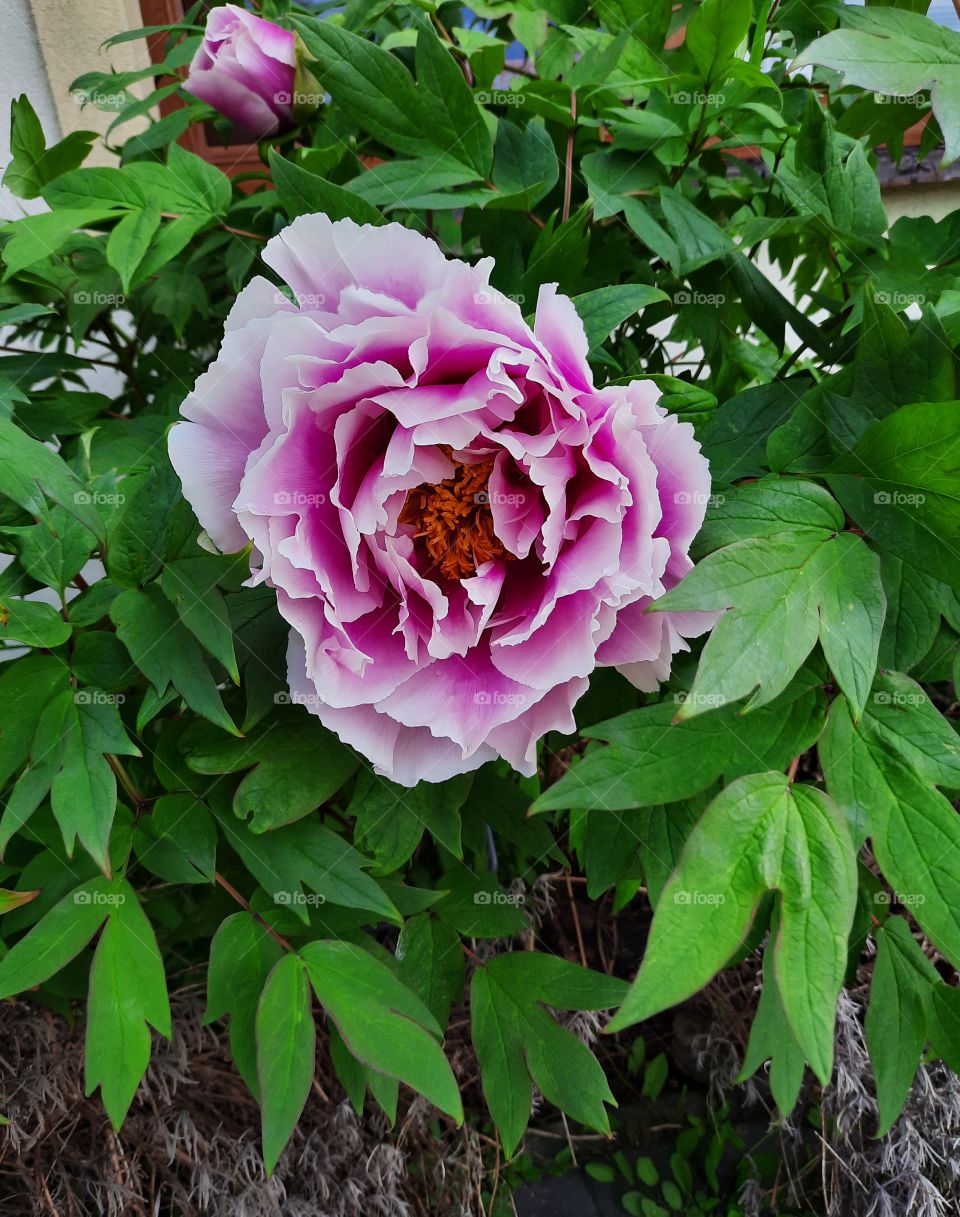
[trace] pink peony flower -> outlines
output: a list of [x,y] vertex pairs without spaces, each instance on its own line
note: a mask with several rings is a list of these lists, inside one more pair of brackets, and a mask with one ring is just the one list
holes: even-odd
[[234,303],[218,359],[199,379],[170,435],[170,456],[202,526],[224,552],[253,544],[254,580],[276,588],[279,610],[291,627],[288,657],[290,693],[384,773],[404,785],[445,779],[500,756],[526,775],[535,772],[537,743],[546,731],[574,729],[572,710],[596,665],[615,665],[639,688],[652,691],[669,673],[672,654],[711,624],[714,614],[645,613],[691,567],[687,551],[704,515],[711,477],[690,426],[665,413],[650,382],[596,389],[588,366],[585,332],[572,303],[550,284],[541,288],[532,331],[516,304],[490,287],[491,258],[475,266],[446,258],[431,240],[395,224],[373,227],[303,215],[267,244],[263,259],[288,284],[297,304],[262,277],[253,280]]
[[184,89],[216,109],[238,127],[256,138],[262,138],[294,125],[297,69],[295,34],[232,4],[212,8],[208,16],[203,40],[191,64]]

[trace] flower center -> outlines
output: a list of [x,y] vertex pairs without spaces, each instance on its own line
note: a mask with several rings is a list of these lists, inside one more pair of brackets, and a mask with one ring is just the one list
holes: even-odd
[[476,464],[457,464],[453,477],[436,484],[424,484],[408,492],[398,523],[417,527],[416,537],[423,539],[428,555],[447,579],[458,580],[474,574],[478,565],[492,559],[513,557],[495,535],[487,485],[493,466],[493,460]]

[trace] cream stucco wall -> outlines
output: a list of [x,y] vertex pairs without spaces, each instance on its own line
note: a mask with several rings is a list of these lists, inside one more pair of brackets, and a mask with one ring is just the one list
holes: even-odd
[[[114,116],[89,105],[83,108],[69,90],[73,79],[92,70],[132,70],[149,65],[146,42],[138,39],[107,50],[100,48],[104,40],[113,34],[143,25],[138,0],[2,0],[2,35],[0,39],[0,168],[9,160],[9,106],[12,99],[26,92],[40,119],[49,144],[74,130],[83,129],[105,133]],[[44,206],[41,202],[23,202],[0,188],[0,219],[15,217]],[[88,164],[110,164],[115,158],[102,141],[97,141]],[[122,129],[125,136],[136,131],[136,119]],[[146,84],[133,90],[143,95]]]
[[[145,41],[137,39],[108,49],[101,48],[104,40],[114,34],[139,27],[143,24],[138,0],[39,0],[29,0],[53,101],[62,135],[78,129],[95,130],[104,134],[115,115],[98,110],[91,105],[81,106],[70,90],[71,81],[83,73],[96,70],[128,71],[148,66],[149,58]],[[95,147],[89,164],[110,163],[113,156],[101,141]],[[135,132],[136,126],[132,123],[123,129],[125,136]],[[143,95],[143,87],[132,90]]]

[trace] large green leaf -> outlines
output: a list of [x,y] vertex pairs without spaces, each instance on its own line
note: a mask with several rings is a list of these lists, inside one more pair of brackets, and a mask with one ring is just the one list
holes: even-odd
[[45,915],[24,937],[14,944],[0,962],[0,999],[12,996],[42,984],[68,964],[88,944],[102,924],[116,900],[118,889],[115,882],[99,877],[74,888],[48,911]]
[[586,735],[609,741],[609,748],[594,749],[535,801],[533,811],[573,808],[616,810],[674,802],[701,792],[722,775],[734,776],[763,769],[782,768],[815,742],[824,721],[823,695],[800,678],[772,704],[743,715],[736,706],[706,707],[706,713],[677,720],[688,700],[666,701],[632,711],[583,731]]
[[239,732],[224,707],[217,686],[206,665],[198,644],[179,619],[175,609],[154,585],[145,591],[131,589],[122,593],[111,604],[110,615],[135,664],[147,677],[160,697],[171,684],[194,711],[234,735]]
[[188,761],[190,768],[199,773],[216,774],[236,772],[253,767],[237,787],[233,801],[234,812],[240,819],[250,817],[250,828],[258,834],[302,819],[335,794],[355,770],[357,763],[355,756],[313,717],[298,709],[275,715],[259,724],[247,738],[205,742],[190,750]]
[[482,1085],[487,1104],[508,1157],[516,1150],[530,1116],[534,1082],[547,1100],[583,1123],[604,1132],[610,1128],[605,1104],[616,1105],[601,1067],[589,1049],[551,1018],[544,1006],[567,1010],[603,1010],[623,999],[625,982],[577,966],[561,958],[540,953],[516,952],[498,956],[475,971],[471,984],[472,1037],[480,1064]]
[[909,404],[871,425],[850,453],[838,460],[829,478],[830,485],[848,512],[872,539],[941,582],[960,589],[960,401]]
[[105,537],[103,521],[91,503],[91,497],[77,477],[59,456],[48,447],[27,435],[11,421],[0,416],[0,487],[2,493],[35,517],[43,516],[45,510],[44,495],[62,507],[84,525],[101,541]]
[[169,1039],[172,1033],[164,967],[154,933],[135,893],[127,882],[118,883],[114,901],[109,906],[109,916],[92,961],[87,1011],[85,1091],[89,1095],[100,1085],[102,1099],[114,1129],[119,1129],[148,1064],[151,1050],[150,1026]]
[[375,206],[364,198],[350,190],[330,182],[284,158],[271,148],[269,155],[271,171],[278,196],[289,220],[303,214],[322,212],[334,220],[349,218],[359,223],[382,224],[383,218]]
[[[400,923],[400,914],[383,890],[364,870],[371,862],[315,819],[306,820],[256,836],[230,812],[215,805],[214,812],[226,839],[252,874],[276,904],[285,906],[306,924],[309,920],[308,907],[326,902],[370,911],[379,917]],[[314,894],[303,892],[304,883]]]
[[657,609],[728,610],[719,619],[703,651],[690,697],[681,708],[679,717],[691,717],[717,705],[749,697],[748,708],[769,702],[783,690],[818,639],[838,683],[860,712],[866,699],[876,668],[885,604],[876,555],[856,535],[798,528],[792,532],[736,542],[706,557],[683,581],[656,604]]
[[870,6],[861,15],[848,6],[843,9],[845,23],[859,28],[839,28],[812,42],[793,64],[794,70],[809,65],[821,65],[842,73],[849,83],[877,93],[895,96],[910,96],[930,88],[933,109],[943,132],[946,145],[944,160],[947,164],[960,154],[960,35],[923,15],[898,8]]
[[769,1078],[771,1091],[782,1116],[788,1117],[796,1105],[803,1079],[805,1060],[785,1015],[774,972],[774,951],[768,948],[764,953],[762,990],[752,1026],[739,1081],[746,1081],[766,1060],[770,1060]]
[[280,1154],[290,1137],[306,1102],[314,1078],[316,1029],[313,1017],[309,982],[303,962],[294,955],[285,955],[271,970],[259,1001],[256,1015],[257,1065],[262,1125],[263,1156],[268,1175],[272,1173]]
[[[928,699],[903,676],[886,696],[903,689],[902,697],[917,697],[916,702],[871,704],[871,713],[855,724],[845,699],[838,699],[831,708],[820,751],[827,787],[844,809],[857,837],[869,836],[881,871],[938,949],[956,966],[960,964],[960,875],[955,861],[960,855],[960,817],[948,799],[936,789],[936,783],[951,787],[957,784],[957,736],[932,708],[921,718],[920,707]],[[911,695],[900,681],[918,691]]]
[[869,1005],[865,1021],[865,1032],[874,1074],[880,1119],[876,1134],[881,1137],[888,1131],[902,1108],[916,1072],[927,1037],[925,1012],[933,987],[939,983],[939,975],[918,946],[903,918],[895,917],[887,920],[876,933],[877,951],[871,983]]
[[344,941],[319,941],[306,945],[301,954],[317,998],[335,1023],[349,1051],[371,1069],[406,1082],[459,1123],[464,1118],[457,1082],[439,1043],[440,1030],[432,1014],[419,998],[384,964],[359,947]]
[[706,984],[740,948],[747,938],[759,900],[769,890],[780,895],[780,922],[775,944],[775,974],[782,1005],[795,1039],[817,1075],[826,1085],[832,1071],[835,1007],[846,967],[848,937],[856,904],[855,855],[848,830],[834,802],[813,787],[791,784],[782,773],[766,773],[740,778],[716,797],[689,837],[677,869],[666,885],[656,910],[640,973],[610,1027],[618,1030],[688,998]]
[[207,979],[207,1004],[204,1016],[205,1024],[229,1015],[229,1038],[232,1058],[252,1094],[258,1098],[257,1051],[255,1028],[257,1008],[267,977],[282,955],[282,949],[261,924],[247,912],[237,912],[223,921],[212,938]]

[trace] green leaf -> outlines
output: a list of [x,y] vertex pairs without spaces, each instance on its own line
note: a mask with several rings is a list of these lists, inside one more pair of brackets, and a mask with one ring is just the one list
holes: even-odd
[[677,870],[667,884],[657,907],[641,970],[610,1029],[622,1029],[690,997],[705,985],[741,947],[749,932],[759,900],[767,890],[780,892],[780,926],[776,937],[774,969],[781,1002],[796,1041],[819,1078],[827,1085],[832,1071],[835,1008],[846,966],[848,937],[856,905],[856,860],[849,833],[834,802],[813,787],[790,784],[782,773],[766,773],[740,778],[714,799],[689,838]]
[[69,673],[60,660],[53,656],[34,655],[4,665],[0,671],[0,703],[3,707],[3,715],[0,721],[0,788],[5,787],[8,781],[28,757],[41,712],[57,693],[68,687]]
[[419,19],[415,58],[415,64],[422,115],[433,141],[439,150],[474,169],[480,178],[486,178],[491,170],[493,151],[491,135],[479,106],[456,60],[440,40],[429,21]]
[[116,897],[116,884],[99,876],[76,887],[55,905],[24,937],[14,944],[0,962],[0,999],[10,997],[42,984],[57,973],[81,952],[100,927]]
[[532,1083],[536,1084],[546,1099],[582,1123],[604,1132],[610,1130],[605,1104],[617,1105],[598,1061],[583,1044],[553,1020],[543,1006],[569,1010],[599,1010],[609,1008],[622,999],[626,986],[619,980],[589,971],[560,958],[540,953],[518,952],[500,955],[475,970],[471,985],[472,1038],[480,1064],[483,1093],[507,1155],[511,1156],[522,1138],[531,1111]]
[[174,609],[155,586],[146,591],[128,590],[117,597],[110,606],[110,615],[120,637],[138,668],[145,674],[161,697],[171,683],[194,711],[234,735],[240,735],[224,707],[218,690],[196,642],[179,620]]
[[836,231],[861,242],[878,244],[889,223],[881,200],[879,178],[868,164],[863,146],[857,142],[843,161],[832,120],[828,117],[814,92],[810,90],[799,134],[785,161],[778,168],[777,181],[789,201],[799,212],[820,216]]
[[272,1175],[274,1168],[298,1121],[310,1091],[315,1071],[315,1047],[316,1033],[306,968],[300,958],[286,954],[273,968],[268,977],[258,1004],[256,1018],[257,1065],[262,1123],[263,1156],[268,1176]]
[[[418,87],[397,57],[363,38],[325,21],[300,17],[292,22],[317,66],[316,74],[346,113],[356,119],[369,133],[391,150],[414,156],[435,156],[440,152],[484,177],[489,167],[489,154],[483,150],[480,112],[461,75],[460,86],[454,85],[448,69],[440,67],[438,56],[447,56],[441,48],[431,46],[431,37],[418,38],[418,70],[424,72],[424,80]],[[464,126],[461,130],[446,116],[448,100]],[[437,97],[431,90],[449,88],[452,97]],[[472,112],[466,110],[465,90]],[[451,60],[450,67],[459,74]],[[426,49],[419,51],[421,41]]]
[[267,977],[282,955],[282,949],[261,924],[247,912],[237,912],[223,921],[212,938],[207,981],[207,1004],[203,1020],[207,1024],[229,1015],[229,1035],[232,1058],[253,1096],[259,1100],[259,1085],[257,1075],[257,1049],[255,1028],[257,1008]]
[[823,724],[823,698],[800,679],[774,703],[743,715],[736,706],[704,707],[709,712],[677,721],[678,714],[688,703],[690,697],[640,708],[585,730],[585,735],[609,741],[609,748],[592,750],[533,803],[533,812],[571,808],[597,808],[607,811],[669,803],[697,794],[722,776],[784,766],[814,743]]
[[906,672],[915,666],[930,650],[936,638],[940,619],[938,592],[934,582],[892,554],[885,552],[881,554],[881,575],[887,607],[887,611],[879,651],[879,663],[884,667]]
[[954,557],[960,549],[960,401],[909,404],[870,426],[851,453],[837,462],[827,481],[847,511],[875,542],[940,581],[960,589],[960,565]]
[[151,1047],[150,1026],[169,1039],[172,1033],[164,967],[152,928],[131,886],[124,881],[117,886],[115,902],[110,905],[107,923],[96,949],[90,973],[85,1056],[85,1093],[90,1096],[99,1084],[102,1100],[115,1130],[119,1130],[149,1062]]
[[91,505],[91,497],[72,471],[58,455],[43,444],[31,438],[10,421],[0,417],[0,486],[4,495],[35,517],[42,517],[45,509],[43,495],[62,507],[101,540],[105,537],[103,523],[98,513]]
[[915,1076],[927,1037],[925,1009],[933,986],[939,982],[939,976],[916,942],[903,918],[890,918],[876,931],[877,951],[871,983],[869,1005],[865,1021],[866,1038],[874,1074],[879,1114],[878,1137],[886,1134],[900,1113]]
[[281,156],[273,149],[269,150],[270,168],[279,199],[288,219],[315,212],[322,212],[334,220],[349,218],[361,224],[366,223],[377,225],[384,223],[383,217],[374,205],[351,190],[335,184],[301,167]]
[[22,94],[11,101],[10,148],[11,157],[3,176],[3,185],[19,198],[32,199],[39,196],[47,182],[80,164],[88,154],[98,133],[89,131],[74,131],[50,148],[46,148],[41,124],[26,94]]
[[667,294],[657,288],[644,284],[620,284],[584,293],[574,298],[574,304],[583,323],[591,350],[603,344],[613,330],[640,310],[652,303],[669,300]]
[[106,245],[106,260],[119,274],[124,292],[128,291],[132,280],[161,222],[160,210],[154,207],[137,212],[132,212],[121,219],[111,232]]
[[782,1117],[788,1117],[796,1105],[803,1079],[805,1059],[786,1018],[774,974],[774,951],[768,947],[763,956],[763,982],[761,994],[752,1026],[742,1069],[737,1081],[746,1081],[767,1059],[771,1062],[769,1076],[771,1091]]
[[685,44],[706,82],[719,82],[737,50],[748,34],[752,19],[752,5],[749,0],[706,0],[693,11],[687,27]]
[[442,783],[421,782],[413,788],[403,787],[368,772],[359,777],[349,810],[356,817],[355,834],[358,845],[373,852],[378,861],[377,872],[384,874],[396,869],[411,856],[426,828],[439,845],[458,858],[462,858],[460,810],[471,788],[472,776],[464,775]]
[[384,964],[359,947],[344,941],[316,941],[303,948],[301,955],[318,999],[336,1026],[350,1052],[370,1068],[407,1083],[460,1124],[464,1116],[456,1080],[439,1042],[440,1029],[427,1007]]
[[504,119],[498,122],[491,181],[501,197],[490,199],[485,206],[489,209],[531,210],[555,185],[559,176],[559,164],[552,140],[541,120],[532,120],[522,128]]
[[426,912],[408,919],[403,926],[397,942],[396,953],[401,979],[420,997],[441,1028],[446,1026],[452,1004],[462,999],[464,978],[464,962],[459,933]]
[[[52,778],[51,801],[54,814],[61,828],[68,857],[72,857],[77,837],[103,871],[109,872],[109,839],[116,809],[116,778],[104,754],[140,756],[140,751],[127,737],[115,701],[97,689],[64,692],[59,699],[63,705],[59,744],[61,755],[60,769]],[[34,746],[36,752],[40,743],[39,737]]]
[[73,628],[52,605],[38,601],[30,601],[17,599],[0,600],[0,641],[21,643],[34,648],[48,648],[58,646],[69,638]]
[[187,763],[196,772],[212,774],[235,772],[255,766],[237,788],[233,801],[233,812],[240,818],[250,817],[250,829],[256,833],[262,833],[299,820],[308,815],[338,791],[357,767],[356,757],[311,716],[299,712],[266,720],[246,739],[220,741],[192,750]]
[[225,600],[216,585],[224,572],[222,563],[212,558],[200,557],[182,559],[164,564],[160,585],[167,598],[177,610],[181,621],[201,644],[224,666],[236,684],[240,683],[231,625]]
[[[390,161],[366,170],[346,183],[346,189],[375,207],[387,209],[405,208],[422,205],[417,200],[434,197],[453,187],[476,181],[476,172],[446,157],[430,157]],[[463,193],[451,190],[444,205],[460,206]],[[495,197],[494,192],[483,190],[484,198],[490,201]]]
[[[364,909],[399,924],[401,919],[396,908],[377,883],[363,871],[371,862],[315,819],[300,822],[256,836],[232,816],[214,805],[213,811],[228,842],[274,903],[286,907],[306,924],[309,920],[307,905],[328,902],[346,907]],[[319,899],[313,899],[302,891],[305,883]]]
[[96,539],[90,531],[63,508],[56,506],[46,511],[40,522],[32,526],[9,530],[17,539],[20,563],[29,574],[40,583],[57,589],[62,595],[67,586],[82,569],[97,544]]
[[712,706],[750,696],[747,709],[767,703],[784,688],[819,638],[836,680],[860,713],[875,673],[885,607],[877,556],[855,535],[800,528],[792,532],[737,542],[708,556],[673,590],[655,604],[657,609],[729,610],[718,620],[703,651],[690,697],[680,711],[680,718],[693,716]]
[[[900,716],[899,735],[892,729],[878,731],[873,711],[857,725],[844,698],[832,705],[820,751],[829,791],[837,797],[860,838],[868,834],[880,869],[936,947],[955,965],[960,964],[960,876],[952,862],[960,848],[960,818],[950,802],[935,787],[934,782],[955,785],[955,752],[946,753],[947,760],[928,753],[931,741],[927,726],[915,727],[915,705]],[[944,722],[941,729],[952,732]]]
[[140,186],[131,172],[114,167],[88,167],[67,172],[46,186],[43,191],[44,199],[53,210],[85,208],[96,206],[119,209],[144,210],[151,204],[148,193]]
[[5,225],[3,230],[10,238],[3,247],[2,254],[7,278],[56,254],[76,231],[112,218],[117,214],[114,210],[102,206],[46,212],[28,216]]
[[743,477],[758,476],[766,472],[766,446],[768,437],[789,418],[795,409],[802,412],[801,402],[811,382],[804,376],[749,388],[723,402],[703,432],[704,449],[711,463],[711,471],[715,482],[732,482]]
[[109,872],[108,842],[116,808],[116,778],[104,754],[139,755],[139,751],[128,739],[113,700],[99,690],[65,690],[53,698],[41,713],[31,748],[33,763],[16,783],[0,823],[0,847],[5,848],[12,835],[27,821],[49,790],[53,812],[60,826],[68,856],[72,857],[77,836],[102,870]]
[[189,794],[173,794],[160,797],[153,805],[152,812],[139,820],[134,832],[134,847],[139,861],[160,878],[172,883],[214,883],[217,834],[213,819],[202,803]]
[[767,537],[797,529],[813,528],[840,531],[844,524],[843,512],[828,491],[815,483],[797,478],[770,476],[746,484],[729,488],[712,496],[705,521],[696,539],[692,554],[697,558],[731,543],[753,537]]
[[933,111],[942,129],[946,145],[944,163],[951,163],[960,153],[960,36],[923,15],[898,9],[871,6],[859,20],[844,9],[844,23],[861,27],[836,29],[811,43],[792,65],[794,69],[810,65],[821,65],[843,74],[847,83],[888,96],[910,96],[930,88]]

